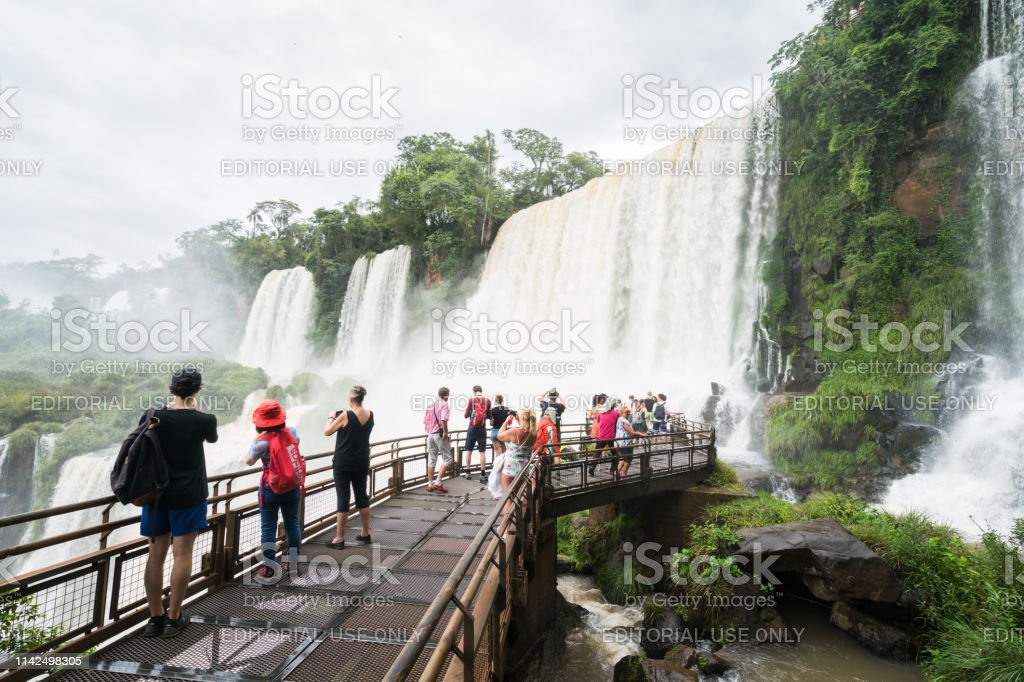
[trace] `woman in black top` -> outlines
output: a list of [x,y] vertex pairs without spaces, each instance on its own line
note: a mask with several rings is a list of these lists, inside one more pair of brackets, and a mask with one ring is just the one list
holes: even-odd
[[[218,438],[216,416],[197,411],[195,397],[202,385],[202,376],[195,368],[187,367],[172,375],[170,390],[174,397],[168,406],[155,411],[154,415],[159,421],[154,428],[169,472],[169,482],[157,501],[144,507],[141,516],[141,535],[149,537],[149,550],[144,576],[144,585],[151,616],[144,631],[145,636],[173,637],[178,634],[186,622],[181,613],[181,606],[192,570],[192,550],[197,533],[207,527],[207,505],[208,489],[203,442],[215,443]],[[163,575],[167,551],[173,547],[169,602],[166,611],[163,604]]]
[[333,465],[337,498],[336,537],[326,545],[333,549],[345,549],[345,531],[350,505],[350,489],[355,498],[355,505],[359,513],[362,534],[357,536],[357,541],[362,544],[370,544],[370,515],[367,482],[369,471],[370,437],[374,424],[373,413],[365,409],[362,404],[366,394],[365,387],[354,385],[349,392],[349,409],[330,414],[324,430],[325,437],[337,433]]
[[490,435],[495,458],[505,453],[506,449],[505,443],[498,438],[499,428],[513,411],[504,405],[504,397],[500,394],[495,396],[489,416],[492,427]]

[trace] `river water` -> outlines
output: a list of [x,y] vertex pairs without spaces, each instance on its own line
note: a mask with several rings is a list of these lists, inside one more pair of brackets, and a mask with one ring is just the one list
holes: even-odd
[[[780,606],[780,611],[790,628],[804,628],[799,645],[727,646],[727,652],[737,666],[723,677],[701,676],[701,680],[726,680],[730,682],[921,682],[924,678],[919,667],[890,661],[874,656],[847,635],[830,625],[827,608],[805,602],[794,601]],[[621,642],[621,637],[610,637],[614,628],[638,628],[642,620],[641,609],[608,604],[590,576],[563,574],[558,577],[558,589],[568,601],[588,609],[583,624],[572,629],[567,637],[565,654],[558,663],[545,669],[540,678],[543,682],[564,682],[567,678],[595,682],[612,680],[615,663],[623,656],[643,653],[638,642]]]

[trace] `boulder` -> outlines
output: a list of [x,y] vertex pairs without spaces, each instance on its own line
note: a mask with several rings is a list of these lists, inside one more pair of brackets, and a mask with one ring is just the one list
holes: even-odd
[[879,655],[907,661],[915,661],[920,651],[920,641],[911,633],[891,623],[885,622],[845,602],[840,601],[833,604],[830,619],[832,624],[852,636],[868,649]]
[[691,646],[683,644],[676,644],[664,655],[664,660],[675,663],[687,668],[691,667],[697,661],[697,651]]
[[786,393],[812,393],[819,383],[826,378],[824,374],[818,371],[816,355],[813,350],[804,347],[793,353],[790,360],[789,379],[783,388]]
[[739,529],[742,539],[733,554],[749,558],[748,571],[762,566],[762,579],[770,580],[769,572],[777,578],[781,574],[798,574],[817,597],[827,601],[858,600],[895,605],[905,590],[885,561],[837,522],[826,519],[803,522],[796,522],[758,528]]
[[675,609],[669,606],[648,607],[645,612],[640,633],[640,645],[647,657],[658,659],[665,657],[670,649],[681,643],[691,643],[697,640],[700,630],[699,619],[695,613],[684,619]]
[[653,660],[639,655],[632,655],[621,658],[614,667],[613,682],[697,682],[700,678],[697,672],[690,670],[676,662],[665,660]]
[[723,675],[734,667],[734,663],[728,654],[721,651],[707,653],[703,656],[704,662],[701,666],[701,670],[707,673],[715,675]]

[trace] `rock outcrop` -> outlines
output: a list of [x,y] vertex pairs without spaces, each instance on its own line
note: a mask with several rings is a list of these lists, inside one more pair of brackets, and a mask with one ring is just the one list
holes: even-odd
[[843,600],[858,602],[897,603],[904,591],[901,583],[886,563],[873,551],[833,519],[781,524],[759,528],[740,529],[739,534],[743,538],[734,553],[749,559],[751,567],[761,566],[764,580],[780,574],[798,574],[808,588],[817,598],[832,602]]

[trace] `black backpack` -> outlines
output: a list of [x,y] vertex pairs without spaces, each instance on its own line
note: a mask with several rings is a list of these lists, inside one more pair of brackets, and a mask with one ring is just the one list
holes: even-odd
[[112,492],[121,504],[141,506],[155,502],[168,484],[169,476],[165,459],[155,430],[161,421],[155,417],[155,409],[149,409],[143,419],[122,444],[110,476]]
[[660,422],[665,421],[666,413],[665,404],[659,403],[655,405],[653,414],[654,420]]

